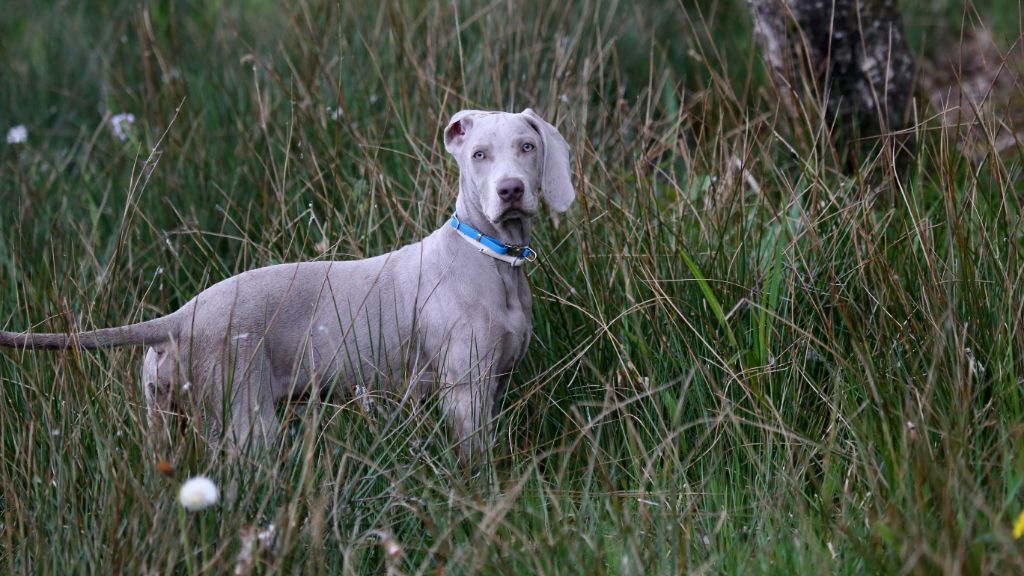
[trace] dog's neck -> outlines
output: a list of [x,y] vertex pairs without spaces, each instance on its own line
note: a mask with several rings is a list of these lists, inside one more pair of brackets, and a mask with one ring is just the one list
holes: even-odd
[[532,224],[532,218],[515,218],[496,223],[490,221],[474,203],[462,200],[464,195],[460,194],[456,201],[456,212],[461,220],[466,222],[481,232],[493,237],[506,244],[520,246],[525,246],[529,244],[531,236]]
[[[524,246],[529,245],[532,219],[526,218],[495,224],[488,219],[477,206],[475,202],[465,200],[461,192],[456,201],[456,212],[460,220],[466,222],[480,232],[491,236],[505,244]],[[527,278],[522,265],[509,265],[478,253],[477,256],[496,263],[483,269],[495,271],[502,287],[502,292],[506,299],[507,306],[525,311],[526,317],[529,323],[531,300]],[[457,239],[461,233],[446,223],[447,237],[459,245],[468,247],[464,240]]]

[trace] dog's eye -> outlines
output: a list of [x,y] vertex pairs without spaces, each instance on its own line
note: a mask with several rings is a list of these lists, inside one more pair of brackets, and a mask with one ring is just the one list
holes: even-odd
[[482,151],[476,151],[471,157],[475,160],[483,160],[486,156],[486,154]]
[[535,148],[534,144],[528,142],[522,144],[521,149],[524,152],[530,152],[534,150]]

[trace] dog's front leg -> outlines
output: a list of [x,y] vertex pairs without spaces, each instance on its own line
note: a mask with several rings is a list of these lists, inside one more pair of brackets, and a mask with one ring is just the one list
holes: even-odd
[[456,441],[456,448],[460,462],[464,465],[475,465],[483,461],[489,445],[492,420],[491,416],[494,394],[495,380],[492,376],[476,381],[464,381],[447,384],[442,384],[441,394],[453,435]]
[[[447,355],[440,371],[440,392],[443,405],[456,446],[460,462],[464,465],[474,465],[482,461],[490,444],[490,436],[492,421],[492,410],[501,379],[494,375],[495,349],[479,353],[475,345],[449,346]],[[472,337],[457,342],[473,342]]]

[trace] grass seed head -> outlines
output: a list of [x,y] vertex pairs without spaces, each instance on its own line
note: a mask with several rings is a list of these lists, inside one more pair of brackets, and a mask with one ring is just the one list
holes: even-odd
[[199,511],[217,503],[219,496],[219,492],[216,486],[209,478],[203,476],[199,476],[187,480],[181,487],[179,491],[179,502],[183,507],[189,511]]

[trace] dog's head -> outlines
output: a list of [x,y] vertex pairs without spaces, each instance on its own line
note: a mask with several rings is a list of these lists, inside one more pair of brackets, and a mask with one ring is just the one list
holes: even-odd
[[461,171],[462,190],[475,196],[465,200],[472,201],[486,219],[498,227],[514,219],[527,219],[536,214],[540,196],[554,211],[565,212],[575,198],[571,180],[568,145],[556,128],[541,118],[529,108],[518,114],[464,110],[453,115],[444,132],[445,147],[456,159]]

